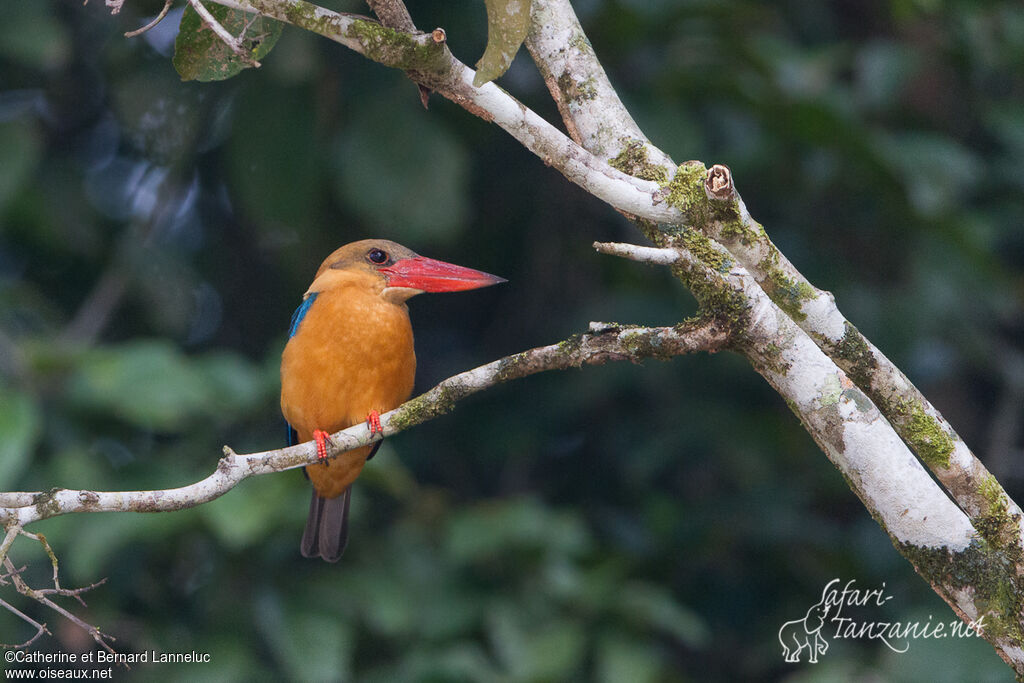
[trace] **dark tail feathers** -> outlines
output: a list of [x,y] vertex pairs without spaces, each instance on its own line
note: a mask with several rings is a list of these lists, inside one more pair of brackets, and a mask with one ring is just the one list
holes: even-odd
[[320,496],[313,490],[309,512],[300,547],[301,553],[304,557],[311,558],[320,557],[329,562],[337,562],[343,554],[348,542],[348,524],[351,490],[351,486],[336,498],[325,498]]

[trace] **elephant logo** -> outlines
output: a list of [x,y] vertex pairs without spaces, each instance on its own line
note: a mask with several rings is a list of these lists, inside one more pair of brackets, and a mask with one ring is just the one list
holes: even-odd
[[800,661],[801,652],[806,649],[808,654],[808,662],[817,663],[818,654],[826,654],[829,644],[821,635],[829,610],[833,606],[826,601],[828,591],[834,581],[823,590],[821,601],[810,607],[803,618],[786,622],[780,628],[778,634],[779,641],[782,647],[785,661],[789,663],[795,663]]

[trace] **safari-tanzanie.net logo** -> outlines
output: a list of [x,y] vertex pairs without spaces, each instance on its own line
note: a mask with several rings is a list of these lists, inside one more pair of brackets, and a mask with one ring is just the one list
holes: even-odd
[[778,638],[785,661],[792,663],[805,661],[816,664],[819,656],[827,653],[831,640],[856,639],[880,641],[895,652],[902,653],[909,649],[911,640],[927,638],[962,638],[977,637],[982,633],[984,616],[968,624],[956,618],[945,621],[934,621],[930,614],[926,621],[898,622],[859,618],[866,608],[881,607],[894,597],[886,594],[884,581],[880,588],[858,589],[854,578],[839,587],[841,579],[835,578],[826,585],[819,601],[812,605],[802,618],[786,622],[779,629]]

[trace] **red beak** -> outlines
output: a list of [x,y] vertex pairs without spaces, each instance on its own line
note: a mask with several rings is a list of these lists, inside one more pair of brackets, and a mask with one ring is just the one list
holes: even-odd
[[387,277],[388,287],[402,287],[434,293],[469,290],[506,282],[503,278],[472,269],[420,256],[398,260],[390,266],[378,269]]

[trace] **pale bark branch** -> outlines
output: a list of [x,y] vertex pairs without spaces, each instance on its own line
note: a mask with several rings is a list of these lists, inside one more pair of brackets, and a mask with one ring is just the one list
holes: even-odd
[[[0,548],[0,561],[9,571],[0,578],[0,586],[10,577],[18,592],[42,604],[88,632],[98,645],[114,653],[108,641],[113,639],[54,602],[49,595],[70,596],[84,605],[80,594],[102,584],[104,580],[80,589],[63,589],[59,583],[57,558],[43,536],[23,531],[24,525],[54,516],[82,512],[125,511],[150,512],[178,510],[197,506],[219,497],[248,477],[291,469],[319,462],[314,442],[253,454],[235,454],[227,445],[214,473],[192,485],[164,490],[107,492],[59,489],[42,492],[0,493],[0,520],[7,530]],[[591,323],[591,331],[552,345],[531,349],[450,377],[430,390],[380,417],[382,431],[372,435],[365,423],[331,434],[330,459],[352,457],[350,451],[449,412],[459,400],[504,382],[550,370],[563,369],[623,360],[637,362],[649,358],[664,359],[700,351],[716,352],[731,342],[730,331],[717,325],[712,319],[669,327],[646,327]],[[20,577],[10,557],[10,548],[19,534],[41,542],[53,565],[53,589],[31,589]],[[8,647],[27,647],[48,631],[45,624],[38,623],[2,599],[0,605],[38,630],[23,644]]]
[[727,184],[719,187],[718,196],[709,201],[736,206],[736,224],[712,220],[705,224],[706,235],[720,242],[750,271],[759,284],[793,319],[851,378],[877,406],[970,518],[983,537],[1002,546],[1011,544],[1024,554],[1024,513],[939,412],[910,380],[841,313],[831,293],[813,286],[773,244],[761,225],[752,219],[730,178]]
[[680,243],[664,249],[617,244],[596,244],[600,251],[644,262],[682,267],[688,275],[712,282],[722,295],[731,296],[737,312],[745,317],[742,334],[731,346],[748,357],[755,368],[785,399],[820,447],[846,476],[852,488],[897,544],[965,550],[976,533],[966,516],[944,494],[874,406],[832,360],[828,358],[792,320],[783,314],[741,265],[733,263],[717,268],[708,266],[709,256],[697,257],[694,249]]
[[[906,376],[841,314],[831,293],[815,288],[777,248],[746,208],[727,167],[714,164],[704,176],[704,197],[700,197],[695,184],[678,171],[669,183],[677,201],[690,209],[686,225],[725,247],[784,314],[805,333],[801,338],[814,344],[843,370],[843,381],[864,392],[862,400],[877,409],[941,483],[970,520],[973,535],[988,542],[983,552],[976,544],[956,550],[955,534],[948,534],[950,552],[921,554],[918,543],[908,543],[884,523],[897,547],[966,622],[976,617],[994,594],[1019,594],[1024,587],[1024,516],[1017,505],[940,414]],[[537,25],[531,35],[531,53],[551,87],[550,74],[561,74],[562,83],[577,84],[577,75],[604,73],[567,0],[535,0],[535,16],[541,15],[546,26],[562,27],[578,50],[557,49],[565,34],[554,40]],[[610,120],[625,120],[628,114],[613,88],[552,88],[568,129],[602,131]],[[638,176],[656,178],[674,163],[639,134],[633,148],[624,148],[610,163]],[[993,611],[1012,634],[1006,637],[985,636],[1018,674],[1024,673],[1021,631],[1022,605],[1012,600]],[[894,487],[882,478],[876,488],[897,492],[884,505],[894,510],[913,509],[919,491],[912,486]],[[656,244],[672,243],[673,225],[639,225]],[[582,144],[595,154],[606,153],[607,141],[578,135]],[[1000,578],[978,591],[978,581],[964,580],[964,575]],[[791,397],[778,386],[779,377],[761,372],[789,401]],[[801,416],[810,432],[828,454],[827,446]],[[980,600],[969,596],[973,590],[988,595]],[[986,571],[975,572],[980,557]],[[811,358],[802,356],[796,363],[807,364]],[[552,40],[545,51],[543,39]],[[849,471],[837,462],[852,482]]]
[[[1011,544],[1024,555],[1024,513],[938,411],[909,379],[841,314],[831,293],[814,287],[774,245],[762,226],[751,217],[726,166],[716,165],[709,168],[704,187],[711,209],[704,212],[692,211],[686,224],[722,244],[756,281],[877,406],[901,436],[939,480],[985,538],[1001,545]],[[636,126],[608,79],[568,0],[533,0],[534,24],[527,45],[554,96],[569,129],[588,132],[578,140],[589,151],[605,158],[630,151],[623,141],[633,138],[638,145],[628,157],[620,157],[622,169],[650,177],[674,172],[675,163],[646,139]],[[659,221],[648,214],[633,212],[640,217]]]
[[573,140],[603,161],[619,155],[630,143],[638,141],[646,146],[652,163],[663,167],[667,175],[676,167],[669,157],[651,144],[620,100],[568,0],[531,0],[532,27],[525,44],[540,71]]
[[[372,434],[364,423],[332,434],[331,457],[345,458],[348,452],[449,412],[457,401],[500,383],[546,371],[625,360],[636,362],[648,358],[665,359],[688,353],[719,350],[729,342],[729,332],[712,321],[697,321],[672,327],[645,327],[598,324],[592,331],[549,346],[536,348],[503,358],[446,379],[430,390],[381,416],[382,433]],[[300,467],[318,462],[316,447],[313,442],[251,454],[237,454],[226,446],[215,472],[192,485],[163,490],[106,492],[83,490],[55,489],[44,492],[20,492],[0,493],[0,521],[9,529],[22,527],[35,521],[69,513],[122,511],[153,512],[186,509],[214,500],[248,477]],[[7,551],[15,536],[9,531],[0,550]]]

